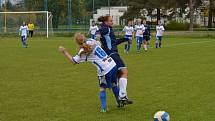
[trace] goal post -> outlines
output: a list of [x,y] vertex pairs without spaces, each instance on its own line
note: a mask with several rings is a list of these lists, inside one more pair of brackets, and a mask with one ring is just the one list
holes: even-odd
[[53,34],[52,21],[52,13],[48,11],[27,11],[23,12],[0,12],[0,31],[4,33],[5,34],[13,34],[18,32],[19,26],[21,26],[23,22],[26,22],[27,25],[30,21],[31,22],[35,25],[35,31],[36,35],[46,35],[47,39],[48,38],[50,34],[51,35]]

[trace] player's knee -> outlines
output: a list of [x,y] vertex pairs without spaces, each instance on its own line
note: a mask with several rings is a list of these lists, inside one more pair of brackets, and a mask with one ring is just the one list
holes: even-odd
[[128,74],[128,72],[127,68],[125,68],[121,70],[121,76],[119,77],[123,77],[127,78]]
[[100,91],[106,91],[106,88],[100,87]]

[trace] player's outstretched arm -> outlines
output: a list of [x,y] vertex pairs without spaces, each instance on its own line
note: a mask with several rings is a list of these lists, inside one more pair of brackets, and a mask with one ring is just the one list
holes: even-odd
[[64,54],[64,55],[68,60],[74,64],[76,64],[76,63],[73,58],[70,54],[66,49],[67,48],[62,47],[64,46],[59,46],[59,51]]

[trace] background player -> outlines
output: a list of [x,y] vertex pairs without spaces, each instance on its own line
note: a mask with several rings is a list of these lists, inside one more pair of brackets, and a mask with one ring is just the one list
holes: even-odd
[[142,23],[145,28],[145,30],[143,34],[143,46],[145,51],[149,50],[148,49],[147,45],[148,46],[149,46],[151,34],[150,27],[147,23],[146,19],[144,18],[142,21]]
[[156,48],[160,47],[161,49],[162,42],[163,34],[165,30],[163,25],[162,25],[160,20],[158,20],[158,25],[156,27]]
[[134,30],[134,28],[132,24],[132,20],[128,20],[128,25],[124,27],[123,31],[125,32],[125,38],[129,38],[128,44],[127,42],[125,45],[125,52],[128,53],[129,52],[131,47],[132,41]]
[[23,23],[20,27],[19,32],[20,37],[21,36],[22,47],[25,48],[27,48],[28,47],[27,40],[28,27],[24,21]]
[[90,26],[89,32],[91,36],[92,39],[96,40],[96,34],[99,29],[95,22],[96,21],[92,21],[92,26]]
[[88,61],[90,62],[97,67],[97,71],[99,79],[100,89],[100,96],[101,108],[101,112],[105,112],[107,111],[106,96],[106,88],[112,88],[112,90],[119,105],[118,97],[119,95],[119,89],[117,86],[117,69],[116,64],[112,58],[108,56],[105,52],[95,40],[90,39],[86,41],[84,36],[80,34],[76,34],[75,37],[76,42],[78,45],[80,49],[77,55],[73,57],[69,54],[69,53],[65,48],[61,46],[59,47],[59,51],[63,53],[72,63],[77,64],[81,62],[85,62]]
[[141,24],[141,20],[139,18],[137,21],[137,25],[135,25],[136,39],[136,45],[137,53],[139,53],[141,48],[141,45],[143,41],[143,34],[145,30],[145,27]]
[[30,23],[28,25],[29,33],[30,37],[33,37],[34,31],[34,25],[30,20]]

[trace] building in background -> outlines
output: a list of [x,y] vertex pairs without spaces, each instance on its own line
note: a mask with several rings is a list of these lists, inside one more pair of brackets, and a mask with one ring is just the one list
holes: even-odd
[[112,16],[114,25],[121,25],[119,24],[123,21],[120,19],[127,10],[128,7],[126,6],[111,6],[113,7],[108,8],[110,7],[102,7],[99,9],[97,9],[97,13],[93,15],[93,17],[95,21],[101,16],[109,15]]

